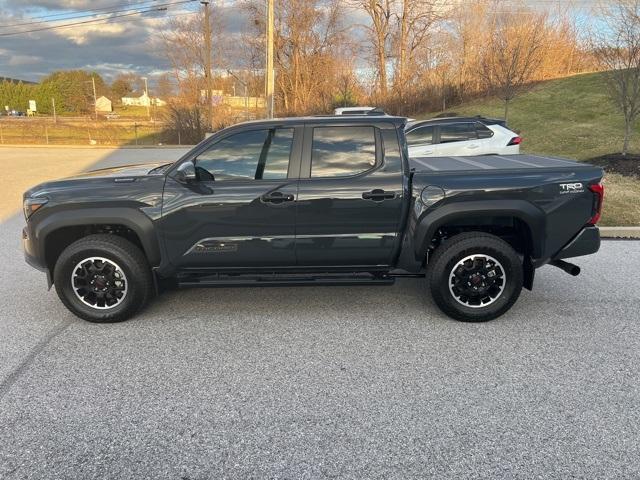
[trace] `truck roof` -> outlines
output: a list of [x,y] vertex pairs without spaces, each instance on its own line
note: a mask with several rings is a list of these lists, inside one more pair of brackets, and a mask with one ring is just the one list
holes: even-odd
[[546,168],[576,168],[587,167],[591,168],[594,166],[584,163],[560,158],[523,154],[514,155],[492,155],[470,156],[412,157],[409,164],[419,172],[445,172],[482,171],[515,170]]

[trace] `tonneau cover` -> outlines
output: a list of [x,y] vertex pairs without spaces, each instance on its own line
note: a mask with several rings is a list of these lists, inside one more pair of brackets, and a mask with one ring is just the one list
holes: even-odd
[[565,159],[534,155],[522,154],[516,155],[497,155],[463,156],[423,157],[415,157],[410,159],[410,163],[417,171],[428,172],[479,171],[548,168],[578,168],[589,165]]

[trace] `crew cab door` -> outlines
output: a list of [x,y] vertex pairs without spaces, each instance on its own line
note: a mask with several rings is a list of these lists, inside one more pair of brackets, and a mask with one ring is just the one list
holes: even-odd
[[243,126],[217,136],[203,147],[196,147],[192,159],[196,172],[196,179],[187,182],[177,180],[175,175],[168,174],[163,199],[163,215],[160,222],[162,239],[167,257],[176,268],[226,268],[276,266],[295,266],[295,211],[302,127]]
[[363,123],[355,124],[306,124],[298,194],[296,237],[296,249],[299,266],[378,266],[389,265],[398,242],[398,232],[403,212],[404,190],[402,162],[396,129],[392,124]]

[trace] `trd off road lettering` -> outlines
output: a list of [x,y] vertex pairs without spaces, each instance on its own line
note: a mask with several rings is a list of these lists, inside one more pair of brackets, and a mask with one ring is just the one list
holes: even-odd
[[[406,119],[373,112],[367,115],[279,119],[239,124],[217,132],[173,164],[138,165],[106,169],[36,186],[25,193],[23,244],[27,262],[45,272],[67,309],[92,323],[122,321],[136,314],[155,294],[176,286],[392,284],[397,277],[427,277],[429,290],[440,310],[461,321],[487,321],[506,313],[516,301],[522,288],[532,289],[535,269],[549,263],[577,276],[580,269],[564,260],[598,251],[600,239],[597,226],[604,196],[601,168],[555,158],[513,154],[514,145],[496,155],[409,157],[405,131],[414,131],[409,141],[440,141],[451,127],[449,120],[407,127]],[[477,142],[499,139],[489,119],[471,119],[466,127]],[[505,145],[514,133],[506,130],[500,142]]]
[[580,193],[584,192],[584,185],[581,183],[564,183],[559,185],[560,187],[560,192],[561,194],[572,193]]

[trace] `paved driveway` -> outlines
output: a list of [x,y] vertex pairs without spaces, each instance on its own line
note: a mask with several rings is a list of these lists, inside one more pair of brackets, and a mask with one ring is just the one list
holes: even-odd
[[391,287],[311,287],[192,290],[165,294],[134,320],[116,325],[90,325],[71,316],[45,287],[44,276],[23,264],[19,236],[23,219],[15,214],[0,224],[0,395],[0,479],[172,478],[177,479],[265,478],[640,478],[640,303],[639,290],[640,242],[605,241],[599,254],[579,260],[584,273],[576,279],[548,266],[539,271],[535,292],[525,292],[510,314],[487,324],[462,324],[443,317],[426,297],[424,281],[404,280]]
[[119,165],[152,162],[174,161],[187,151],[187,148],[101,148],[21,147],[0,147],[0,163],[2,170],[0,177],[0,221],[5,220],[21,209],[22,193],[30,187],[49,179],[59,178],[86,170]]

